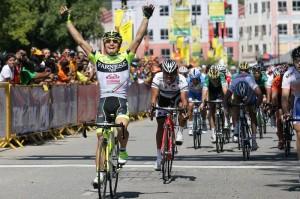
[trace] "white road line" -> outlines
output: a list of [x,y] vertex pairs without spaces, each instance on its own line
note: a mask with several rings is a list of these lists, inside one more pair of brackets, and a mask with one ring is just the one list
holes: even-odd
[[[177,165],[173,165],[174,168],[198,169],[281,169],[285,168],[290,169],[300,169],[300,166],[295,165],[291,165],[287,166],[288,165],[268,166],[262,166],[258,165],[252,166],[245,166],[239,165],[241,166],[235,165],[237,166],[219,165],[209,165],[205,166],[197,165],[191,166]],[[95,167],[95,165],[85,164],[60,164],[58,165],[0,165],[0,168],[91,168]],[[147,164],[148,165],[126,165],[123,167],[128,168],[153,168],[153,167],[152,163],[151,165]]]

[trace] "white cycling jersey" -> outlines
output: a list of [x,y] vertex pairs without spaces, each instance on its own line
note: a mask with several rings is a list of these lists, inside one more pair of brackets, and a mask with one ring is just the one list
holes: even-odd
[[290,89],[291,93],[294,97],[293,116],[294,118],[299,119],[300,119],[300,74],[298,70],[294,67],[289,67],[287,71],[284,74],[282,82],[282,89]]
[[170,98],[170,99],[179,94],[177,93],[183,92],[187,92],[188,90],[188,86],[186,78],[183,75],[179,74],[174,82],[170,84],[167,84],[163,79],[163,72],[158,72],[160,73],[156,73],[153,79],[151,87],[156,88],[158,88],[160,92],[160,95],[166,98]]

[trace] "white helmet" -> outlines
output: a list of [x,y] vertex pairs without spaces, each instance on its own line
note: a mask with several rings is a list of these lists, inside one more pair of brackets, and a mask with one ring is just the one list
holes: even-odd
[[226,73],[226,67],[223,65],[217,65],[218,70],[222,73]]
[[188,68],[184,66],[180,66],[178,70],[179,70],[179,73],[184,74],[188,73],[189,72]]
[[201,74],[200,70],[196,68],[192,68],[189,73],[190,78],[194,79],[199,78]]
[[170,59],[166,60],[162,63],[162,68],[164,72],[168,73],[172,73],[177,70],[177,65],[175,61]]

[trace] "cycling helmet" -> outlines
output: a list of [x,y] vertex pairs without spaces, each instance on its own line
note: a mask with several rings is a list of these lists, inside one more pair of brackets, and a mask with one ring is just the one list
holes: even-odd
[[119,43],[122,43],[122,37],[119,32],[113,31],[114,30],[104,33],[103,38],[104,41],[108,39],[115,39],[119,41]]
[[177,65],[175,61],[170,59],[166,60],[162,63],[162,68],[164,72],[168,73],[172,73],[177,70]]
[[217,67],[220,72],[222,73],[226,73],[226,66],[222,65],[218,65]]
[[279,66],[277,66],[273,68],[273,75],[276,76],[280,76],[281,74],[281,69],[280,68],[282,67]]
[[261,71],[261,66],[258,64],[256,64],[252,66],[252,70],[256,70]]
[[192,68],[189,73],[189,75],[191,79],[195,79],[199,78],[201,74],[200,70],[196,68]]
[[296,48],[292,51],[291,56],[293,60],[298,59],[296,58],[300,58],[300,46]]
[[189,72],[188,68],[184,66],[180,66],[178,70],[179,70],[179,73],[184,74],[188,73]]
[[218,68],[215,66],[211,66],[208,72],[208,76],[213,79],[215,79],[219,78],[220,74]]
[[249,66],[247,62],[241,62],[239,66],[239,69],[242,70],[248,70],[249,68]]

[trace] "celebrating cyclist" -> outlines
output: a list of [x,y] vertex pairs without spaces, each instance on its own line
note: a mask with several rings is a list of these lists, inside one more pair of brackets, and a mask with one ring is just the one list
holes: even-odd
[[[282,107],[283,115],[284,119],[288,119],[290,116],[290,110],[293,110],[292,114],[292,118],[295,119],[300,119],[300,46],[293,50],[291,55],[294,66],[295,67],[289,67],[287,71],[284,75],[283,77],[282,84]],[[298,161],[300,161],[300,122],[295,120],[294,124],[294,128],[296,132],[297,136],[297,142],[296,140],[297,149]],[[294,97],[293,104],[294,105],[290,106],[289,101],[292,94]]]
[[[256,83],[253,77],[249,72],[249,66],[247,62],[242,62],[239,66],[239,74],[233,79],[231,84],[226,94],[224,100],[224,104],[227,108],[231,100],[231,96],[233,95],[233,104],[244,103],[247,105],[247,110],[249,114],[251,120],[252,134],[252,150],[257,150],[258,146],[256,140],[257,125],[256,114],[256,107],[260,105],[262,101],[262,95],[261,91],[259,87]],[[238,130],[237,125],[239,113],[239,107],[232,107],[232,114],[233,124],[235,131],[233,140],[236,141],[238,140]]]
[[[193,121],[193,115],[194,101],[198,101],[201,102],[202,98],[202,92],[203,84],[205,77],[205,75],[203,76],[198,68],[192,68],[189,73],[187,81],[188,81],[188,90],[189,88],[188,94],[188,98],[189,104],[188,109],[189,119],[187,125],[187,126],[189,130],[189,135],[193,135],[193,129],[192,131]],[[202,131],[206,131],[207,129],[205,121],[206,115],[206,111],[202,110],[201,113],[203,120],[202,118],[203,123],[199,125],[202,125]]]
[[[209,70],[207,75],[205,78],[203,86],[203,90],[202,99],[203,103],[199,106],[203,109],[205,105],[205,101],[209,100],[211,101],[212,100],[223,99],[224,95],[227,91],[227,82],[226,82],[224,74],[220,73],[218,67],[213,65],[209,68]],[[216,141],[215,128],[215,117],[214,117],[216,110],[216,105],[214,104],[208,104],[209,108],[209,120],[212,132],[211,139],[212,143]]]
[[[187,108],[188,103],[187,99],[187,95],[188,87],[186,78],[182,75],[177,72],[178,67],[175,61],[170,59],[171,60],[165,60],[162,64],[162,72],[155,74],[152,84],[151,89],[151,104],[153,107],[157,105],[160,107],[173,107],[180,106],[183,108]],[[166,116],[166,112],[161,110],[157,110],[156,113],[157,125],[158,123],[156,134],[157,159],[154,166],[156,171],[160,169],[161,161],[162,157],[161,156],[161,146],[163,131],[163,126]],[[186,121],[179,113],[179,130],[176,136],[176,143],[180,146],[183,142],[183,138],[182,131]],[[178,103],[181,101],[181,104]]]
[[[125,127],[125,134],[123,139],[121,127],[117,129],[118,133],[117,137],[120,143],[120,152],[118,160],[119,164],[125,164],[128,157],[126,150],[129,135],[127,128],[129,122],[127,102],[127,95],[129,76],[130,65],[141,42],[147,30],[149,20],[154,10],[154,5],[148,5],[143,7],[143,11],[144,17],[134,40],[127,51],[123,53],[119,52],[122,42],[122,38],[120,34],[114,31],[107,32],[103,35],[104,53],[106,54],[102,54],[94,50],[88,42],[84,40],[81,34],[75,27],[70,19],[71,12],[66,6],[62,6],[60,10],[61,15],[67,19],[67,28],[69,32],[78,45],[83,49],[95,66],[100,89],[100,95],[99,108],[97,118],[97,122],[104,122],[102,121],[114,122],[111,116],[113,113],[116,117],[115,121],[118,125],[122,123]],[[103,137],[101,135],[101,129],[97,129],[98,137],[98,147],[101,142]],[[96,167],[99,167],[97,158],[99,153],[97,146],[96,159]],[[93,182],[94,186],[98,183],[97,176]]]

